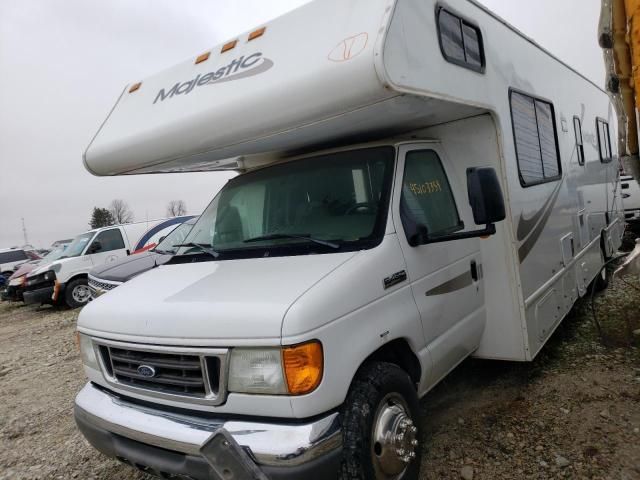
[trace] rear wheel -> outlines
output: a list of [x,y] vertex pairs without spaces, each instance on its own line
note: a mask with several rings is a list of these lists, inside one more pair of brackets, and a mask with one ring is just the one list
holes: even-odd
[[609,283],[609,276],[606,267],[603,267],[599,273],[593,281],[592,280],[591,289],[596,293],[601,292],[607,288]]
[[413,382],[405,371],[393,364],[381,362],[374,362],[364,367],[358,374],[352,385],[342,412],[343,430],[343,458],[339,476],[339,480],[417,480],[419,476],[420,460],[420,443],[418,433],[419,408],[417,395]]
[[78,308],[84,306],[88,301],[90,297],[90,291],[88,286],[88,282],[86,278],[80,278],[70,282],[67,286],[65,292],[65,303],[71,308]]

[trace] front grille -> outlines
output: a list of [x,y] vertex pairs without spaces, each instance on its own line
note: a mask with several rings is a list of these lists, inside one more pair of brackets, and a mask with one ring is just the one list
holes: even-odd
[[92,277],[89,277],[88,284],[90,291],[91,297],[95,298],[115,288],[121,284],[119,283],[107,283],[96,279]]
[[172,352],[169,348],[160,347],[145,349],[136,345],[133,349],[127,345],[105,344],[98,343],[97,347],[99,352],[103,370],[108,381],[118,387],[140,391],[146,391],[157,396],[168,395],[172,397],[179,396],[203,403],[218,404],[222,399],[221,391],[223,367],[225,355],[219,352],[204,352],[197,349],[176,349],[181,351]]

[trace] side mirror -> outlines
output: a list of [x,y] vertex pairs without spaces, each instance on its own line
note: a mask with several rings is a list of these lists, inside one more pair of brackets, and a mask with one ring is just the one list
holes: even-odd
[[488,225],[502,221],[506,217],[503,193],[496,172],[493,168],[481,167],[483,168],[471,168],[467,169],[467,181],[469,202],[473,213],[474,220],[477,225]]
[[87,254],[93,254],[101,251],[102,250],[102,246],[100,242],[96,240],[96,241],[93,242],[87,251]]
[[408,241],[409,245],[413,247],[426,244],[428,242],[429,238],[428,230],[426,226],[422,224],[414,224],[413,227],[413,232],[410,233]]

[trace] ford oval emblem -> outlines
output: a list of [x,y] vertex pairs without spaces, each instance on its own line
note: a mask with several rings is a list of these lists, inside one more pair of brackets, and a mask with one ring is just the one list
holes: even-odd
[[137,371],[141,376],[149,378],[155,377],[156,373],[155,369],[151,366],[145,365],[140,365],[137,369]]

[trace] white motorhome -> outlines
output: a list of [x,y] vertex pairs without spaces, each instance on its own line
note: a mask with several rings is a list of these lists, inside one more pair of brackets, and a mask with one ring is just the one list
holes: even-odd
[[178,254],[169,262],[136,278],[83,308],[78,321],[79,344],[89,382],[76,397],[75,418],[83,434],[102,452],[156,475],[196,478],[308,479],[417,479],[421,454],[417,401],[468,356],[515,361],[532,361],[589,284],[602,282],[601,267],[619,246],[623,229],[617,157],[611,139],[617,128],[607,93],[477,3],[469,0],[317,0],[170,69],[127,87],[86,151],[84,165],[96,175],[225,170],[239,171],[202,214]]
[[110,226],[92,230],[77,236],[66,249],[63,256],[32,271],[28,275],[25,283],[24,300],[26,304],[62,303],[72,308],[77,308],[87,303],[90,298],[90,291],[88,285],[88,274],[94,267],[112,263],[129,255],[146,251],[156,246],[160,239],[178,225],[190,217],[181,216],[172,218]]

